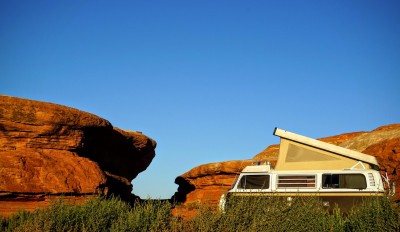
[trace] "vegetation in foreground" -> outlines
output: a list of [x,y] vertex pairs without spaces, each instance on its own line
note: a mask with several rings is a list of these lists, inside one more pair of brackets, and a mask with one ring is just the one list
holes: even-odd
[[198,214],[194,218],[186,220],[170,215],[171,204],[164,201],[146,201],[142,203],[138,202],[132,207],[117,198],[104,199],[100,198],[91,200],[81,205],[73,205],[59,200],[55,202],[47,209],[42,209],[31,212],[22,211],[8,218],[0,218],[0,231],[143,231],[271,231],[400,231],[400,211],[397,205],[386,198],[380,197],[373,197],[365,201],[358,207],[345,215],[337,207],[330,213],[323,207],[321,202],[316,197],[304,198],[296,198],[288,204],[285,198],[274,197],[268,200],[249,198],[239,199],[230,202],[230,207],[224,212],[219,212],[202,205],[198,205]]

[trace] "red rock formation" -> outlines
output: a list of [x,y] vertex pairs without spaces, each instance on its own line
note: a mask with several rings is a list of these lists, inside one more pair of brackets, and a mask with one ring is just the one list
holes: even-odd
[[[229,161],[225,162],[201,165],[180,176],[176,179],[175,183],[179,185],[175,198],[180,199],[176,201],[184,203],[174,210],[175,215],[182,215],[186,217],[194,215],[196,211],[196,207],[192,207],[195,202],[206,202],[212,205],[216,206],[219,199],[222,193],[228,190],[235,180],[237,175],[250,161]],[[382,175],[387,171],[390,179],[396,183],[397,188],[396,199],[400,199],[400,185],[398,187],[400,171],[400,124],[393,124],[377,128],[370,132],[356,132],[343,134],[319,139],[319,140],[351,149],[375,156],[376,156],[381,167]],[[257,160],[270,161],[272,165],[275,165],[279,152],[279,145],[275,144],[269,146],[263,151],[253,157],[253,160]]]
[[272,165],[275,165],[277,160],[277,158],[279,154],[279,144],[274,144],[269,146],[261,152],[253,157],[254,160],[269,160],[270,162],[272,161],[275,163]]
[[14,212],[19,208],[30,209],[47,205],[50,199],[60,195],[64,195],[78,201],[92,195],[104,195],[113,194],[127,200],[131,198],[132,187],[131,182],[138,174],[146,169],[155,155],[155,141],[138,132],[126,131],[114,127],[106,120],[92,114],[68,107],[55,104],[5,96],[0,96],[0,214],[5,215]]
[[240,160],[238,161],[229,161],[225,162],[204,164],[197,167],[176,178],[175,183],[179,185],[178,190],[173,197],[173,201],[179,203],[184,203],[184,205],[178,206],[173,210],[173,214],[178,216],[187,217],[193,216],[196,211],[194,206],[198,203],[205,203],[211,205],[217,205],[220,196],[229,189],[242,169],[253,162],[250,160]]
[[392,125],[383,126],[376,129],[368,133],[366,133],[356,137],[353,139],[339,145],[347,148],[359,151],[363,153],[371,155],[376,157],[380,166],[382,176],[387,174],[390,180],[395,183],[396,188],[396,192],[395,199],[400,200],[400,158],[400,124],[390,124]]

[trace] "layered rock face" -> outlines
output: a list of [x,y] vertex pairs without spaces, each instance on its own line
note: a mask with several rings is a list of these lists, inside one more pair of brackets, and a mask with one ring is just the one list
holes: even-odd
[[223,193],[229,190],[234,181],[243,168],[251,164],[252,160],[239,160],[237,161],[231,161],[216,163],[205,164],[197,167],[176,178],[175,183],[179,185],[178,190],[172,198],[174,202],[181,203],[185,203],[185,205],[190,207],[179,207],[174,209],[173,213],[176,215],[182,215],[186,217],[191,216],[195,211],[191,209],[198,203],[204,203],[212,205],[217,205],[220,197]]
[[367,154],[371,155],[376,157],[380,165],[381,175],[386,175],[387,174],[390,180],[395,183],[396,191],[395,199],[400,201],[400,131],[400,124],[392,124],[390,125],[382,126],[372,131],[367,133],[363,133],[353,139],[352,139],[340,144],[341,146]]
[[[206,164],[198,166],[176,178],[175,183],[179,185],[178,191],[174,196],[176,201],[184,204],[173,210],[176,215],[191,216],[195,213],[195,207],[192,207],[195,202],[205,202],[211,205],[216,206],[221,194],[227,191],[234,182],[238,174],[246,166],[253,162],[249,160],[241,161],[229,161],[218,163]],[[396,195],[396,199],[400,200],[400,188],[399,184],[400,168],[400,124],[393,124],[377,128],[369,132],[356,132],[337,135],[319,139],[319,140],[354,150],[377,157],[383,176],[387,173],[390,180],[395,183],[397,188]],[[269,161],[273,167],[276,163],[279,152],[279,144],[275,144],[269,146],[263,151],[253,157],[253,161]]]
[[49,199],[61,196],[77,201],[96,195],[117,195],[126,200],[133,198],[131,180],[146,169],[155,155],[156,142],[148,137],[138,132],[126,131],[113,127],[110,122],[95,115],[75,109],[55,104],[5,96],[0,96],[0,214],[7,215],[19,209],[32,209],[45,206],[49,203]]

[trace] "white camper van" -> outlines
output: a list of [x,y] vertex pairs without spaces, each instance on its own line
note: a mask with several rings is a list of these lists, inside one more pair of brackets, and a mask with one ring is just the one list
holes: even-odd
[[224,208],[226,201],[233,197],[242,196],[248,197],[255,196],[287,196],[289,201],[292,197],[309,196],[318,196],[326,207],[333,207],[336,203],[342,210],[348,210],[355,204],[360,201],[363,197],[380,196],[384,196],[384,185],[379,171],[379,167],[375,157],[351,150],[302,136],[277,128],[276,127],[273,134],[281,138],[279,155],[276,166],[273,169],[269,163],[258,163],[254,165],[245,167],[230,190],[220,198],[220,207]]

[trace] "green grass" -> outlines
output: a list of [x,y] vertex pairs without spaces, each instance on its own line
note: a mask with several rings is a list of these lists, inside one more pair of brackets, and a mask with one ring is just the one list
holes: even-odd
[[73,205],[67,202],[60,200],[53,202],[49,208],[37,210],[33,212],[21,211],[7,218],[0,217],[0,231],[170,231],[174,232],[185,231],[295,231],[400,231],[400,211],[397,205],[383,197],[372,197],[364,201],[360,206],[345,214],[336,207],[332,212],[328,212],[316,197],[309,197],[295,198],[288,204],[287,199],[282,197],[273,197],[267,200],[260,198],[240,198],[229,201],[229,207],[223,212],[219,212],[202,204],[196,205],[198,212],[194,218],[186,220],[171,215],[171,204],[165,201],[150,200],[131,206],[117,198],[97,198],[80,205]]

